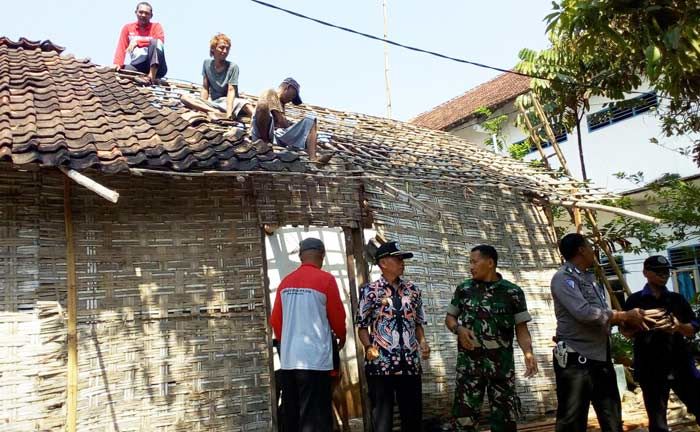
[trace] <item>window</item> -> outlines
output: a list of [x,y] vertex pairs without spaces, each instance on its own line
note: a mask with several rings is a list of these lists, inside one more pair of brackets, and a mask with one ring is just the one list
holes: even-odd
[[[565,128],[561,124],[551,125],[553,131],[555,135],[556,142],[559,143],[564,142],[568,140],[568,135]],[[542,148],[546,148],[551,147],[551,143],[548,140],[546,141],[543,140],[541,144]],[[531,153],[537,151],[537,148],[535,144],[531,142],[529,152]],[[512,144],[516,145],[521,144],[530,139],[526,138]]]
[[588,132],[591,132],[601,128],[641,114],[650,110],[658,106],[658,99],[655,93],[650,92],[628,100],[613,104],[611,106],[597,112],[587,115]]
[[694,245],[691,246],[668,249],[668,255],[672,265],[679,268],[673,272],[673,283],[675,290],[686,298],[689,302],[692,301],[699,291],[700,273],[700,245]]
[[[607,279],[611,286],[613,294],[617,299],[620,305],[624,305],[626,298],[622,280],[619,280],[615,272],[606,255],[602,254],[600,257],[599,261],[603,270],[605,278]],[[623,275],[628,272],[625,269],[623,256],[618,255],[613,257]]]
[[680,268],[688,266],[698,266],[700,263],[700,245],[683,247],[668,249],[668,255],[672,265]]
[[[616,274],[613,268],[608,259],[607,255],[602,255],[600,261],[601,267],[603,268],[605,276],[609,278],[614,276],[616,279]],[[623,274],[626,273],[623,256],[617,255],[619,256],[614,256],[614,260],[620,269]]]

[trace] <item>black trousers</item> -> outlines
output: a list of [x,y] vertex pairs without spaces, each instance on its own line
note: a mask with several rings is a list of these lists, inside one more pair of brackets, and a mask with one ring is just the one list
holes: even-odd
[[669,394],[671,388],[674,392],[686,406],[689,412],[695,415],[697,424],[700,424],[700,381],[689,373],[688,375],[669,380],[665,377],[656,379],[648,379],[640,381],[640,385],[642,389],[644,402],[649,422],[648,428],[650,432],[668,432],[667,413]]
[[579,361],[579,355],[575,353],[570,353],[568,359],[567,368],[561,368],[554,359],[554,365],[558,404],[556,418],[556,432],[585,432],[587,428],[587,418],[590,404],[592,403],[602,432],[622,432],[621,403],[615,373],[612,363],[588,360],[583,365]]
[[331,379],[328,371],[294,370],[283,370],[281,375],[283,416],[280,422],[284,432],[308,432],[333,431],[332,415]]
[[167,66],[163,50],[157,49],[158,39],[151,39],[148,48],[146,56],[134,60],[136,61],[123,67],[128,70],[137,71],[147,74],[152,66],[157,66],[156,78],[161,78],[167,74]]
[[391,376],[367,376],[368,388],[372,409],[373,432],[388,432],[392,431],[394,400],[397,400],[401,422],[401,432],[422,432],[422,384],[420,375],[395,375]]

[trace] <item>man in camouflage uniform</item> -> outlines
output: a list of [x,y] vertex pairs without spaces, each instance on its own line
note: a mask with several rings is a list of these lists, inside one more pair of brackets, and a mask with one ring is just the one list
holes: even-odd
[[516,431],[516,420],[520,412],[520,402],[515,391],[515,373],[513,339],[515,334],[524,355],[526,370],[525,377],[531,377],[539,371],[532,351],[531,338],[527,325],[531,318],[527,308],[523,291],[517,286],[506,280],[496,271],[498,256],[495,249],[488,245],[478,245],[471,250],[470,259],[472,279],[466,280],[457,287],[448,309],[445,324],[451,332],[458,336],[457,376],[453,414],[456,430],[461,432],[474,431],[478,429],[484,392],[488,391],[490,406],[490,426],[492,432]]

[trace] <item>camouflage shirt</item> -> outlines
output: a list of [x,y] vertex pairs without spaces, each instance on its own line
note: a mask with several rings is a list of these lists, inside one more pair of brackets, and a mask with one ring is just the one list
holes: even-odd
[[484,282],[467,279],[457,287],[447,311],[447,313],[457,318],[461,326],[471,329],[474,332],[478,347],[473,350],[466,350],[458,345],[457,372],[475,375],[506,377],[514,373],[513,341],[516,324],[530,321],[531,317],[528,311],[524,294],[520,287],[502,278],[499,273],[499,280],[494,282]]

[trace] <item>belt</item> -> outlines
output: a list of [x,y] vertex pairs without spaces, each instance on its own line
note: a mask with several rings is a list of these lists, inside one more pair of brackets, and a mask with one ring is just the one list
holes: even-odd
[[577,365],[580,366],[604,366],[609,364],[609,361],[601,361],[588,358],[574,351],[568,351],[567,366]]

